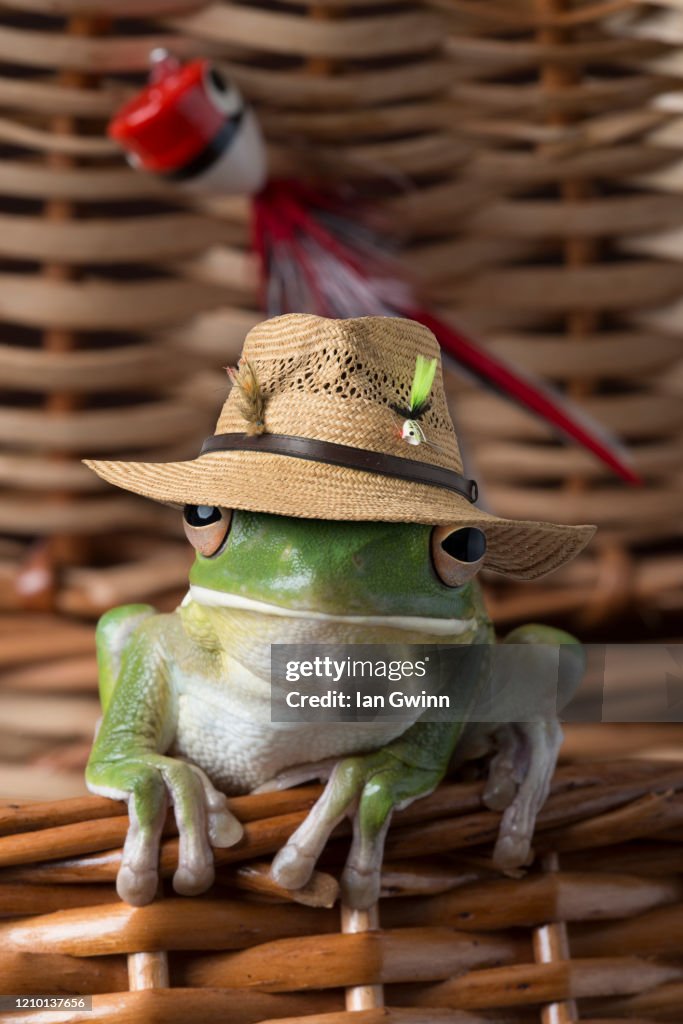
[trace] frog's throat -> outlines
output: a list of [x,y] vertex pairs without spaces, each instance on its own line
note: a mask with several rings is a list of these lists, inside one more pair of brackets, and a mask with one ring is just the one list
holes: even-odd
[[317,611],[292,609],[238,595],[191,584],[188,592],[181,605],[194,601],[205,606],[234,608],[256,612],[266,615],[372,626],[374,625],[419,632],[432,635],[459,636],[477,629],[477,619],[442,618],[415,616],[363,616],[335,615]]

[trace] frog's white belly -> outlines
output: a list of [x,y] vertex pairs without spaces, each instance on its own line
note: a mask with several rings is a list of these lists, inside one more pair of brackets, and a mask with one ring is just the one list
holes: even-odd
[[246,792],[263,783],[284,769],[299,764],[376,749],[400,735],[408,726],[405,721],[357,723],[351,722],[327,722],[322,728],[319,724],[303,722],[280,724],[260,720],[261,716],[252,717],[247,706],[239,716],[235,712],[234,701],[207,701],[198,696],[182,695],[179,700],[179,715],[175,741],[172,752],[189,760],[203,769],[218,788],[228,793]]
[[[376,750],[405,732],[413,721],[391,719],[369,722],[271,722],[270,653],[272,643],[372,643],[380,640],[418,642],[426,630],[425,640],[434,640],[444,633],[445,623],[451,638],[477,626],[473,621],[419,619],[408,617],[351,617],[292,611],[241,597],[194,587],[183,605],[188,616],[198,604],[201,608],[200,627],[210,620],[222,641],[223,661],[219,679],[194,674],[187,663],[175,678],[178,687],[176,735],[170,751],[200,766],[218,787],[229,793],[246,792],[287,768],[320,760]],[[296,687],[305,691],[306,684],[302,679]],[[312,693],[320,685],[309,680]]]

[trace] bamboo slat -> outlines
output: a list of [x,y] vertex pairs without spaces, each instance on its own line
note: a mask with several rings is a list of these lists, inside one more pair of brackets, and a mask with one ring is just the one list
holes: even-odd
[[377,70],[364,70],[353,67],[342,68],[335,76],[299,76],[279,69],[227,61],[220,62],[237,83],[252,99],[276,107],[305,109],[311,111],[368,108],[380,108],[383,104],[429,96],[447,87],[452,79],[451,66],[442,58],[437,57],[395,67],[390,66]]
[[220,306],[224,296],[220,288],[189,281],[168,281],[162,280],[101,283],[93,281],[81,283],[45,281],[25,275],[0,274],[1,299],[0,315],[27,327],[44,328],[52,324],[65,329],[91,331],[132,331],[177,324],[179,320],[191,318],[195,313]]
[[105,391],[109,388],[147,389],[151,378],[161,385],[177,381],[176,372],[179,365],[191,369],[191,360],[179,354],[169,361],[169,352],[162,344],[151,344],[146,346],[128,345],[97,351],[76,351],[60,357],[51,352],[18,349],[9,345],[0,345],[0,369],[5,387],[28,390],[39,374],[45,378],[44,390],[58,390],[70,383],[96,393]]
[[[578,848],[595,846],[595,834],[621,836],[624,829],[624,814],[628,830],[652,827],[652,816],[638,813],[643,800],[647,804],[656,785],[657,792],[677,792],[683,788],[682,767],[621,765],[619,782],[611,783],[603,776],[602,786],[582,777],[571,765],[558,770],[555,786],[537,821],[539,844],[543,843],[543,832],[552,829],[555,843],[567,835],[567,844]],[[111,844],[125,836],[126,816],[83,822],[78,815],[74,823],[48,826],[43,832],[0,837],[0,863],[9,871],[8,880],[77,882],[86,879],[97,883],[114,881],[122,851]],[[501,815],[481,808],[482,784],[442,786],[435,794],[394,815],[395,825],[387,841],[387,856],[392,859],[462,850],[494,840]],[[318,790],[309,786],[302,792],[230,799],[230,808],[245,822],[243,839],[235,846],[215,851],[216,865],[232,864],[275,852],[302,821]],[[178,851],[177,839],[166,837],[161,846],[160,871],[165,878],[174,873]],[[680,803],[673,803],[673,815],[667,815],[657,802],[657,825],[662,831],[678,821]],[[575,839],[574,823],[586,821],[586,830]],[[341,825],[334,835],[342,835],[348,830]],[[86,857],[71,856],[79,847]],[[38,860],[27,868],[16,867]],[[461,813],[452,816],[454,807]]]
[[116,165],[90,168],[66,167],[46,167],[30,157],[23,160],[5,159],[0,166],[0,189],[9,196],[17,197],[95,201],[120,201],[136,199],[173,198],[170,188],[155,177],[134,175],[129,168]]

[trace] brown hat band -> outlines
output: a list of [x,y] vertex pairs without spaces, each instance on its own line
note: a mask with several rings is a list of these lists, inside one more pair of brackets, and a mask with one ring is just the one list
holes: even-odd
[[414,460],[311,438],[280,434],[265,434],[249,435],[242,433],[225,433],[211,436],[204,441],[199,455],[219,451],[240,451],[263,452],[330,464],[394,477],[454,491],[473,503],[477,500],[478,490],[476,481],[468,479],[455,471]]

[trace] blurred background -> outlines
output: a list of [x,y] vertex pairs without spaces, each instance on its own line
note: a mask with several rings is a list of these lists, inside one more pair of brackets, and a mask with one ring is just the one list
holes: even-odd
[[[526,585],[485,578],[490,609],[501,632],[529,619],[557,623],[591,641],[675,641],[683,636],[683,548],[681,544],[683,457],[683,8],[678,0],[436,0],[432,4],[395,0],[204,2],[197,0],[6,0],[0,11],[0,797],[45,799],[83,793],[82,773],[98,711],[92,625],[104,609],[134,600],[172,609],[184,592],[190,556],[176,512],[108,487],[79,463],[84,456],[162,461],[195,456],[230,386],[223,368],[235,362],[247,329],[260,319],[258,262],[252,246],[250,200],[242,197],[208,197],[132,169],[105,130],[110,116],[146,82],[150,50],[163,46],[182,60],[206,56],[236,83],[255,110],[267,140],[270,176],[335,188],[380,212],[394,254],[423,302],[519,370],[555,385],[625,443],[643,484],[630,487],[588,452],[560,441],[546,424],[446,366],[450,403],[468,463],[490,511],[519,518],[598,523],[600,530],[589,551],[549,579]],[[570,728],[564,756],[681,755],[679,727],[591,725]]]

